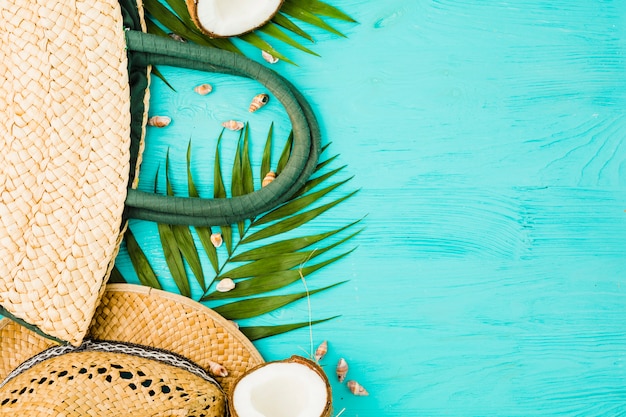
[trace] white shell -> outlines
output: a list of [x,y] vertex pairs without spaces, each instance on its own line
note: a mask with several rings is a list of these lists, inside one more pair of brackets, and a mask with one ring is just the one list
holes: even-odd
[[339,383],[343,382],[347,374],[348,370],[348,365],[345,359],[344,358],[340,358],[336,367],[336,373]]
[[256,111],[267,104],[269,100],[269,95],[265,93],[262,93],[257,95],[253,98],[249,107],[249,112],[254,112]]
[[213,89],[211,85],[207,83],[204,83],[194,87],[194,91],[199,94],[202,95],[206,95],[210,93]]
[[326,354],[328,350],[328,345],[327,341],[323,341],[317,348],[314,355],[316,361],[319,362]]
[[223,122],[221,125],[227,129],[231,130],[236,131],[240,130],[244,128],[244,123],[240,121],[232,120],[228,120],[230,121]]
[[228,278],[224,278],[217,284],[216,289],[219,292],[226,292],[230,291],[235,288],[236,285],[232,279]]
[[352,380],[351,380],[347,382],[347,386],[351,393],[357,396],[368,396],[369,394],[367,390],[361,385],[356,381]]
[[210,237],[211,242],[215,248],[219,248],[222,244],[223,243],[223,239],[221,233],[212,233]]
[[269,171],[263,179],[262,182],[262,187],[264,187],[270,184],[276,177],[276,173],[272,171]]
[[262,58],[266,61],[271,64],[276,64],[279,60],[280,59],[275,57],[269,53],[265,51],[262,51]]
[[222,365],[216,362],[212,361],[209,360],[208,363],[209,367],[209,371],[213,376],[224,377],[228,376],[228,372],[226,368]]
[[168,126],[171,122],[171,118],[167,116],[154,116],[150,118],[149,118],[147,123],[151,126],[158,127],[163,127]]

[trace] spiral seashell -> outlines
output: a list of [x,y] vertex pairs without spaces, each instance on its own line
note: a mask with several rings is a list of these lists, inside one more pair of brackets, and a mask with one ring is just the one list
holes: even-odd
[[222,365],[218,363],[209,360],[208,363],[208,369],[209,371],[213,376],[224,377],[228,376],[228,372],[226,368]]
[[262,51],[262,58],[266,61],[271,64],[274,64],[278,62],[280,60],[269,53],[265,51]]
[[276,177],[276,173],[272,171],[269,171],[263,179],[262,182],[262,187],[264,187],[266,186],[273,181]]
[[230,291],[235,288],[236,285],[232,279],[228,278],[224,278],[217,284],[216,289],[219,292],[226,292]]
[[209,94],[213,89],[211,85],[207,83],[204,83],[194,87],[194,91],[199,94],[204,96],[205,95]]
[[221,233],[212,233],[210,237],[211,242],[215,248],[219,248],[222,244],[223,243],[223,239]]
[[336,374],[338,379],[340,383],[343,382],[347,374],[348,370],[348,365],[344,358],[341,358],[338,362],[337,366],[336,367]]
[[314,355],[316,361],[319,362],[326,354],[328,350],[328,345],[327,341],[323,341],[317,348]]
[[352,380],[351,380],[347,382],[347,386],[351,393],[357,396],[368,396],[369,394],[367,390],[361,385],[356,381]]
[[154,116],[150,118],[149,118],[147,123],[151,126],[158,127],[160,127],[159,128],[168,126],[171,122],[171,118],[167,116]]
[[249,107],[249,112],[254,112],[268,103],[269,99],[269,95],[264,93],[255,96],[252,101]]
[[244,123],[240,121],[232,120],[228,120],[230,121],[223,122],[221,125],[227,129],[231,130],[236,131],[243,129],[244,125]]

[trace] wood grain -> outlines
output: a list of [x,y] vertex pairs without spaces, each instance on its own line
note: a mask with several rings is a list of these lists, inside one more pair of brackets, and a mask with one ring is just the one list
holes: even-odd
[[[298,68],[281,62],[274,67],[301,89],[317,110],[330,154],[341,154],[334,167],[347,164],[346,176],[356,175],[346,189],[361,189],[357,196],[318,219],[313,230],[328,230],[365,216],[366,231],[356,238],[357,250],[345,259],[311,276],[311,287],[349,278],[349,283],[311,298],[314,319],[341,313],[341,317],[313,328],[314,343],[329,340],[329,353],[322,363],[333,381],[336,414],[345,408],[343,416],[433,416],[626,415],[625,364],[626,281],[626,174],[624,110],[626,103],[625,30],[626,3],[615,0],[553,1],[435,0],[371,2],[351,0],[343,2],[330,1],[358,19],[359,25],[335,22],[349,37],[343,40],[320,32],[314,48],[321,58],[293,52]],[[200,174],[210,169],[220,120],[246,114],[248,96],[256,94],[255,86],[233,79],[215,79],[215,92],[201,100],[188,91],[206,77],[194,72],[164,69],[180,89],[174,94],[154,80],[152,109],[175,114],[171,130],[150,133],[142,179],[147,189],[169,146],[174,169],[185,179],[184,159],[188,138],[208,162],[193,167]],[[266,359],[280,359],[309,350],[309,331],[302,330],[256,343]],[[271,103],[252,120],[254,146],[262,147],[266,128],[273,120],[283,141],[288,128],[280,108]],[[371,394],[357,399],[332,378],[335,363],[342,356],[351,364],[348,379],[357,379]],[[306,301],[257,319],[256,324],[274,324],[308,319]],[[151,258],[164,269],[152,225],[135,225]],[[117,260],[121,269],[132,274],[123,253]],[[211,189],[211,177],[207,172],[198,186]],[[231,152],[232,134],[223,144]]]

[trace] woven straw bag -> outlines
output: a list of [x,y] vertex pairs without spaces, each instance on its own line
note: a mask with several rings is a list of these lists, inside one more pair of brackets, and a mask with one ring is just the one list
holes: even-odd
[[[56,0],[52,1],[0,2],[0,71],[4,76],[0,83],[0,109],[4,117],[0,127],[0,184],[1,188],[0,218],[0,312],[51,339],[77,346],[82,342],[102,294],[124,232],[126,218],[132,217],[172,224],[207,225],[230,224],[266,211],[285,201],[303,185],[315,168],[320,150],[320,133],[313,112],[301,95],[288,81],[269,69],[238,54],[184,43],[143,33],[144,28],[142,6],[131,0],[99,0],[95,2],[80,0]],[[217,200],[160,196],[135,190],[147,118],[150,64],[170,65],[225,73],[257,79],[284,105],[292,123],[294,142],[290,159],[280,175],[268,186],[245,196]]]
[[[8,319],[0,320],[0,415],[55,416],[116,416],[123,415],[144,416],[203,415],[207,417],[224,415],[227,396],[236,380],[249,370],[262,363],[263,359],[253,345],[233,324],[201,304],[179,295],[130,284],[110,284],[95,313],[86,341],[78,348],[49,340]],[[206,375],[218,365],[226,369],[227,376]]]

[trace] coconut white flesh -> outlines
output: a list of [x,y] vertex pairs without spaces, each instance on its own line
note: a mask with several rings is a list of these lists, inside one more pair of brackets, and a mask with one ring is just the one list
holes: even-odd
[[327,402],[327,389],[324,381],[317,373],[305,365],[297,363],[275,363],[264,366],[242,378],[236,385],[233,395],[233,405],[239,417],[319,417],[324,410]]
[[234,36],[245,33],[258,27],[269,20],[277,11],[281,4],[281,0],[197,0],[197,17],[201,25],[208,31],[216,35],[225,37]]

